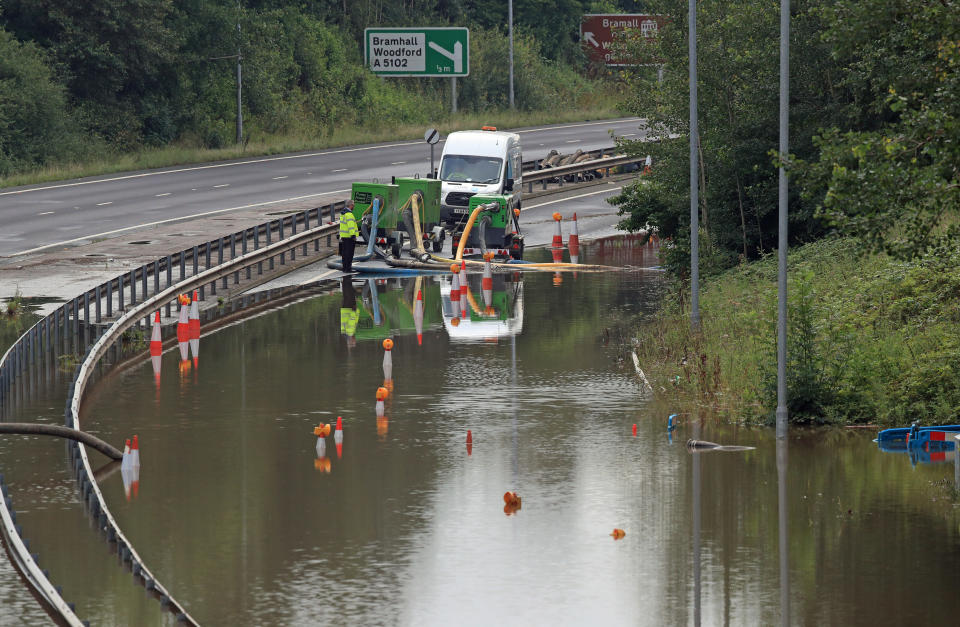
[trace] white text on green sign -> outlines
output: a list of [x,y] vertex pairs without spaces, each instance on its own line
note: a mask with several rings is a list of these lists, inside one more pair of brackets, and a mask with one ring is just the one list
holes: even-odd
[[467,28],[368,28],[365,32],[365,57],[367,65],[373,72],[382,75],[405,76],[465,76],[469,74],[469,34]]

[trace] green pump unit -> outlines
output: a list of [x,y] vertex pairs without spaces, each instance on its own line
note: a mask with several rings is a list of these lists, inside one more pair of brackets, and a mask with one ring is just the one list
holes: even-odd
[[352,183],[351,197],[354,202],[354,214],[359,223],[365,214],[372,214],[373,199],[379,198],[380,202],[378,226],[378,233],[388,234],[397,228],[398,220],[398,211],[399,189],[397,185],[389,184],[360,182]]
[[412,194],[419,192],[423,198],[420,215],[421,225],[427,225],[431,227],[439,223],[440,209],[441,181],[436,179],[396,177],[393,181],[399,189],[399,206],[403,205]]

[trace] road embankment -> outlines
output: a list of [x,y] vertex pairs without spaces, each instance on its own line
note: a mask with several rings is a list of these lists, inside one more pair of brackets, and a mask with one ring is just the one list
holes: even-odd
[[[912,261],[898,261],[883,255],[859,255],[854,242],[834,238],[798,247],[789,254],[788,396],[791,422],[822,424],[945,424],[960,420],[960,252],[932,254]],[[688,292],[675,287],[656,318],[638,324],[635,350],[656,394],[698,411],[738,422],[771,422],[776,404],[776,256],[741,265],[706,281],[701,294],[702,334],[690,332]]]

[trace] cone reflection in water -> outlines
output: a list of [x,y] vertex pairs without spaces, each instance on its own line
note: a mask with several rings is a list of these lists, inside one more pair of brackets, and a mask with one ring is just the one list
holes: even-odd
[[574,212],[568,244],[570,258],[570,262],[574,264],[579,263],[579,243],[577,221],[577,216]]
[[[460,312],[460,288],[458,270],[453,272],[451,280],[450,300],[452,312],[452,318],[459,318]],[[454,265],[455,269],[458,266]]]
[[466,448],[468,456],[472,455],[473,442],[471,430],[468,429],[466,439]]
[[484,304],[489,309],[492,305],[493,281],[492,276],[491,261],[493,257],[493,252],[488,252],[484,254],[484,266],[481,285]]
[[194,290],[193,297],[191,302],[188,321],[189,341],[190,348],[193,358],[194,368],[198,367],[199,350],[200,330],[199,305],[198,300],[198,291]]
[[422,290],[418,290],[414,308],[414,318],[416,334],[417,334],[418,345],[422,345],[422,338],[424,315],[424,308]]
[[121,470],[132,467],[131,466],[130,439],[126,439],[122,455],[121,466]]
[[190,368],[189,359],[189,341],[190,337],[189,326],[189,308],[190,298],[186,295],[181,295],[179,299],[181,304],[177,327],[177,338],[180,355],[180,373],[182,377],[189,373]]
[[553,213],[553,218],[555,221],[555,230],[552,242],[552,247],[557,248],[562,248],[563,246],[562,236],[561,229],[561,225],[562,215],[558,212]]
[[[563,259],[563,252],[562,248],[553,248],[551,252],[552,254],[552,258],[554,263],[561,263]],[[553,285],[557,286],[561,285],[563,280],[561,272],[558,271],[554,273],[553,281]]]
[[334,434],[334,440],[338,459],[342,457],[342,445],[343,441],[342,420],[342,416],[337,416],[336,428]]
[[139,466],[135,467],[121,467],[121,476],[126,500],[130,502],[131,498],[137,498],[139,490]]
[[317,457],[314,461],[314,466],[316,470],[329,474],[331,471],[331,460],[326,456],[325,439],[321,437],[317,437],[316,449]]
[[384,378],[387,380],[392,380],[392,349],[394,344],[392,338],[388,338],[383,341],[384,350],[383,365]]
[[387,435],[389,425],[389,421],[387,416],[377,416],[376,421],[376,428],[378,436],[382,438]]
[[156,310],[152,327],[150,347],[151,362],[155,380],[155,383],[158,393],[160,388],[162,359],[162,342],[160,316],[160,312]]
[[130,452],[131,463],[131,467],[136,468],[140,468],[140,456],[138,440],[138,436],[134,434],[132,441]]

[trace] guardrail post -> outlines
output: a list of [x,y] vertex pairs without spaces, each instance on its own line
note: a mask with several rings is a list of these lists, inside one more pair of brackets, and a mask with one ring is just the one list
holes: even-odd
[[179,254],[180,276],[180,280],[183,281],[186,277],[186,258],[185,251],[181,250],[178,254]]
[[[259,250],[259,235],[260,225],[256,225],[253,230],[254,238],[254,250]],[[258,262],[258,276],[261,276],[263,271],[263,266],[262,262]]]
[[[246,255],[248,251],[248,242],[247,229],[244,229],[241,241],[241,247],[242,255]],[[246,279],[249,280],[251,279],[251,266],[247,265],[245,269],[246,271]]]
[[[268,221],[266,224],[266,244],[268,247],[271,243],[272,221]],[[274,258],[272,255],[269,259],[269,269],[272,270],[274,269]]]
[[107,291],[106,295],[107,299],[107,309],[106,314],[108,318],[112,317],[113,313],[112,302],[113,298],[112,297],[113,293],[112,288],[112,278],[106,282]]
[[[166,268],[166,280],[167,278],[166,287],[169,288],[172,284],[172,255],[168,255],[165,262]],[[171,305],[169,300],[166,305],[166,317],[171,317]]]
[[125,275],[121,274],[117,276],[118,284],[118,313],[124,311],[123,276]]
[[[235,232],[230,235],[231,245],[231,261],[236,258],[236,241],[240,234]],[[234,272],[234,283],[235,285],[239,284],[239,270]]]
[[130,287],[130,305],[132,306],[136,304],[136,281],[135,270],[130,270],[130,279],[129,283]]
[[[278,241],[282,241],[285,237],[284,232],[283,218],[278,219],[278,226],[279,230],[278,235]],[[285,265],[286,257],[285,253],[281,251],[280,256],[280,265]]]
[[[221,251],[224,249],[226,237],[225,236],[220,238],[219,243],[219,247]],[[223,283],[222,284],[223,289],[228,289],[228,281],[227,276],[223,276],[222,279]],[[217,256],[219,257],[221,265],[223,263],[222,258],[222,254]]]
[[145,300],[148,294],[147,268],[147,264],[143,264],[140,268],[141,274],[141,292]]
[[160,269],[159,260],[154,260],[153,265],[154,291],[155,294],[160,292]]
[[[294,215],[291,219],[291,238],[296,234],[296,216]],[[296,257],[296,253],[295,248],[290,250],[290,256],[291,262],[295,261]],[[281,222],[282,224],[282,217]]]
[[98,284],[96,287],[95,302],[95,307],[96,323],[100,323],[102,319],[101,314],[101,300],[102,284]]
[[83,295],[84,301],[84,320],[85,336],[87,335],[87,331],[91,329],[90,318],[90,296],[89,291],[85,291]]

